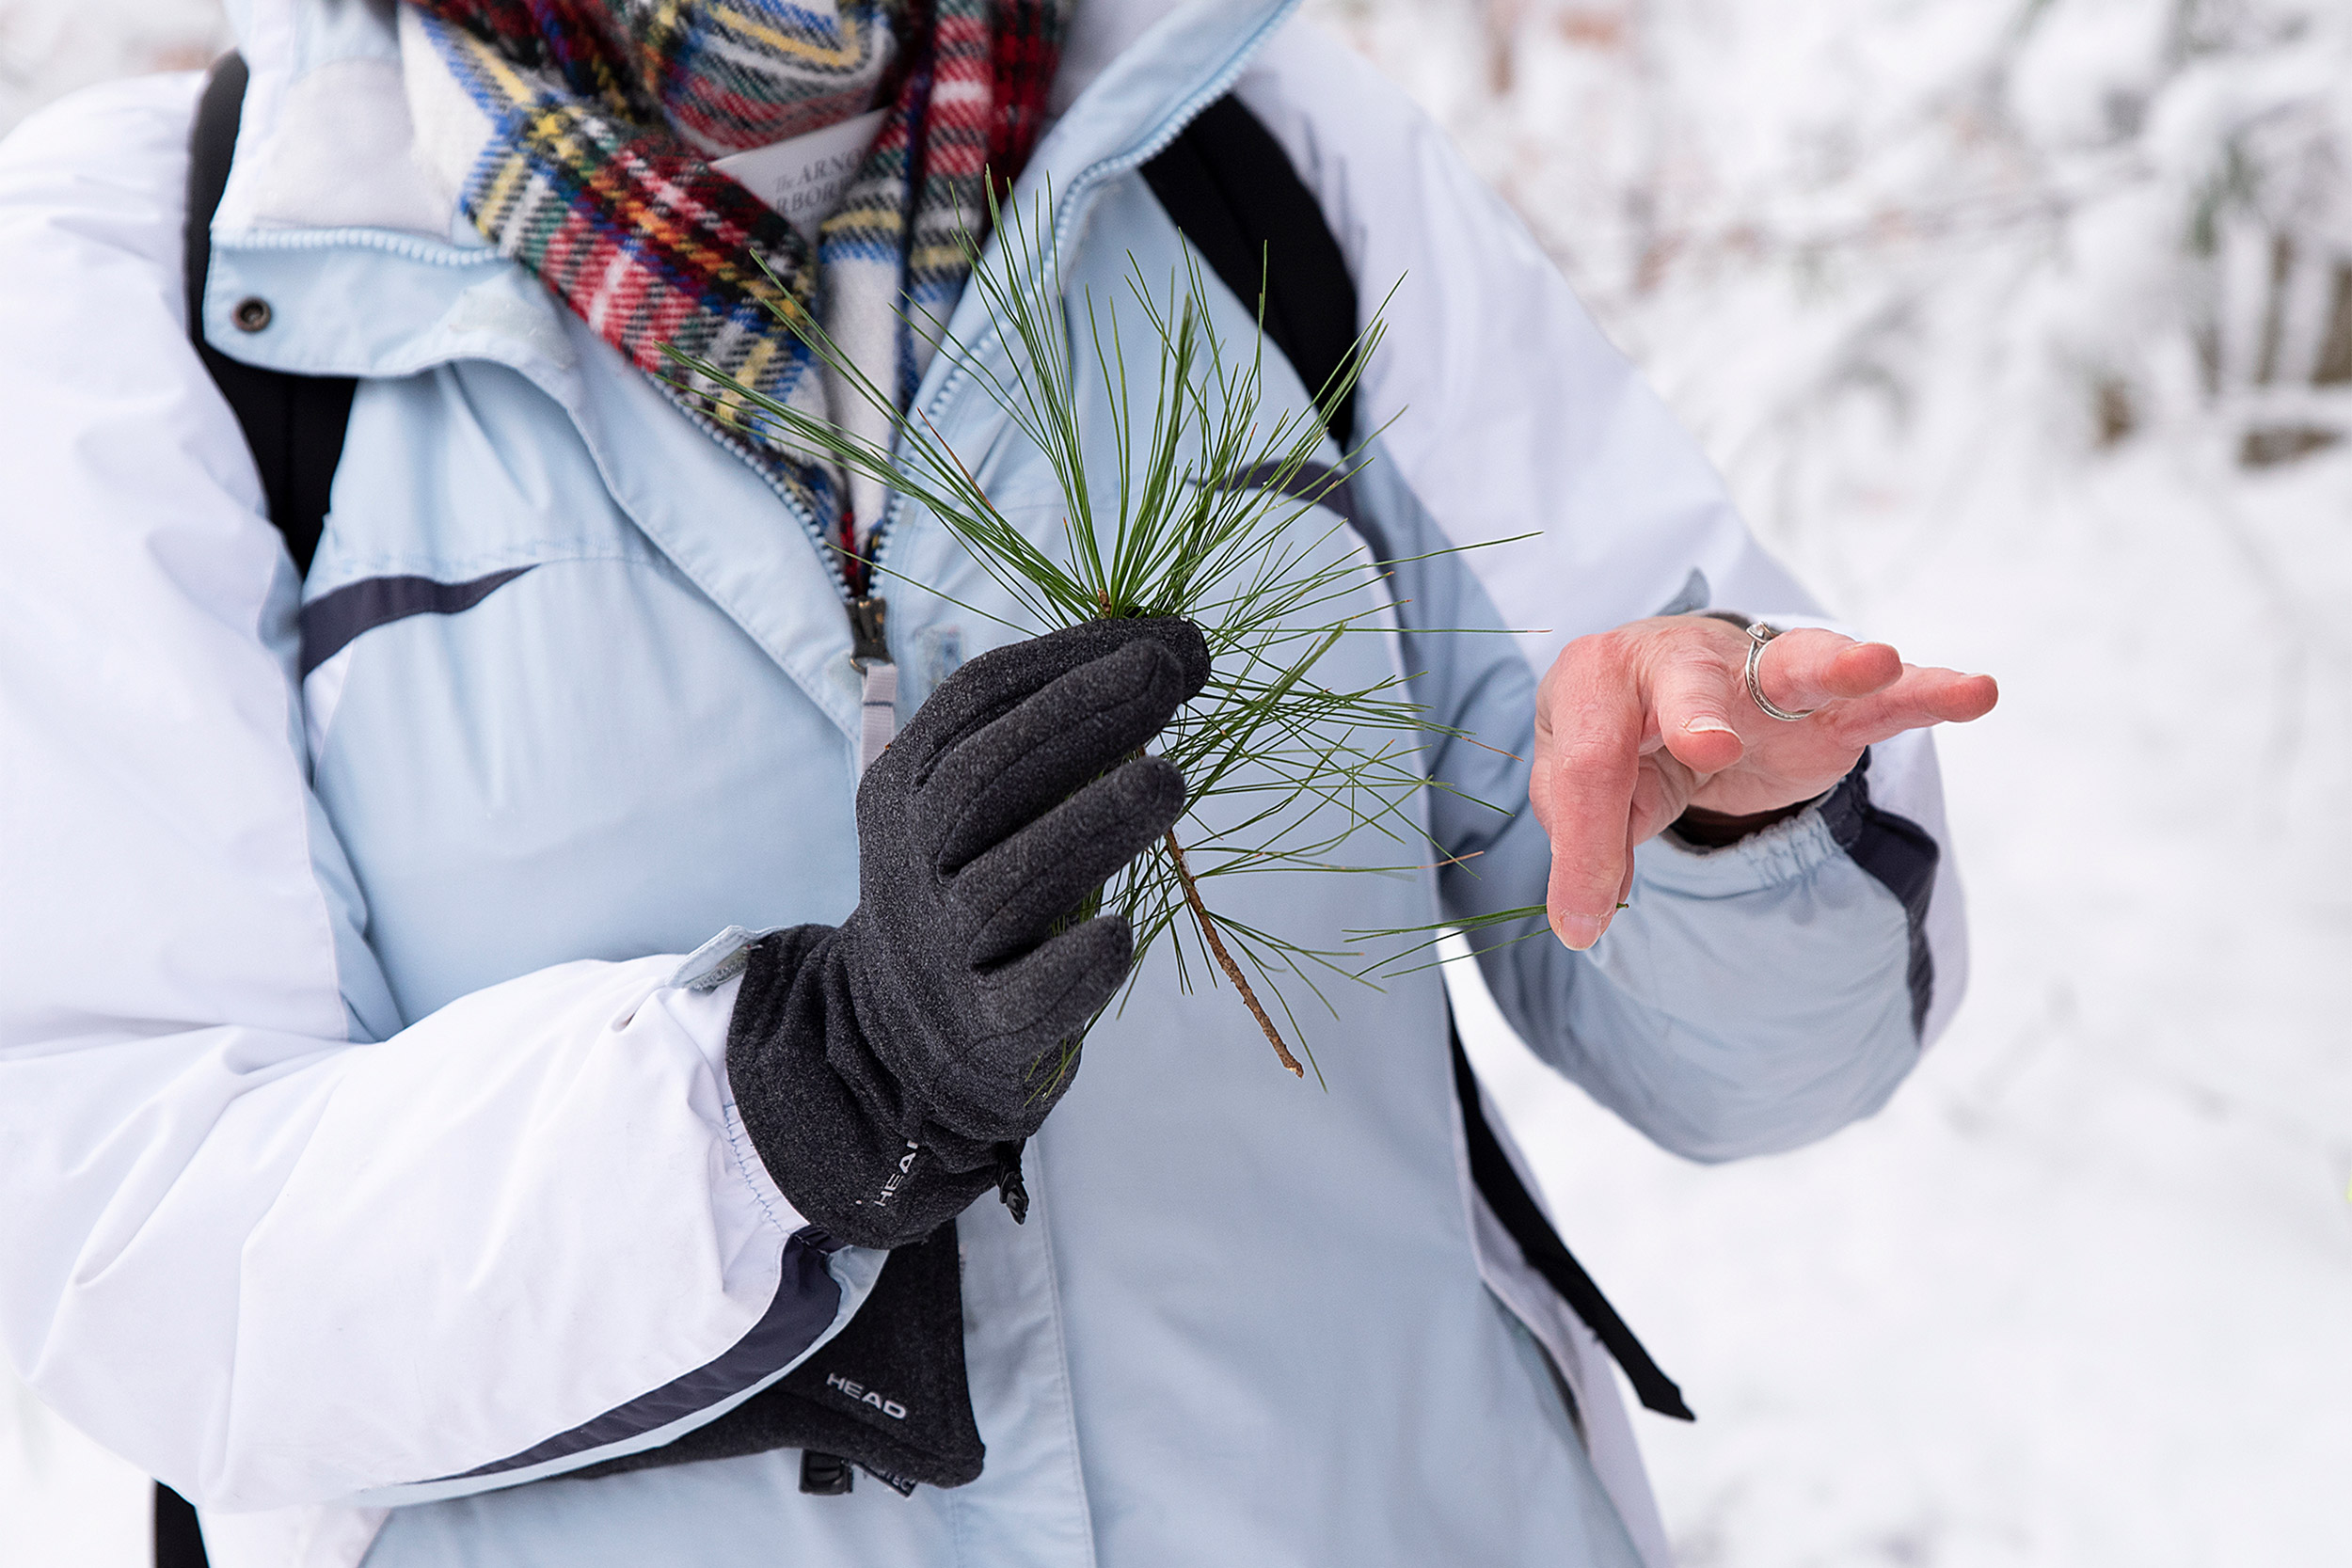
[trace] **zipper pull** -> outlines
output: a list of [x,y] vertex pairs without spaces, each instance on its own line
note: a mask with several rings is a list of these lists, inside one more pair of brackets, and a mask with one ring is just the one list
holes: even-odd
[[850,599],[848,606],[852,636],[851,662],[861,673],[861,722],[859,743],[859,769],[861,776],[895,736],[898,672],[886,641],[886,601],[880,596],[863,595]]
[[850,599],[848,606],[853,641],[851,657],[862,671],[868,662],[891,663],[891,657],[886,641],[887,601],[878,596],[859,596]]

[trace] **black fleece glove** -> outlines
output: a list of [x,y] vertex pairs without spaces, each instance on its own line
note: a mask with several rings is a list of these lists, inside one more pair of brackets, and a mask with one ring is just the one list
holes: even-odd
[[945,681],[863,779],[858,794],[862,902],[841,927],[801,927],[767,938],[752,951],[727,1043],[729,1077],[747,1129],[768,1170],[802,1214],[845,1243],[886,1248],[925,1237],[998,1182],[999,1149],[1033,1134],[1068,1086],[1076,1060],[1065,1048],[1125,981],[1133,940],[1124,919],[1107,915],[1052,932],[1099,885],[1172,827],[1186,802],[1183,776],[1161,757],[1130,760],[1206,682],[1210,659],[1198,628],[1180,619],[1100,621],[985,654]]

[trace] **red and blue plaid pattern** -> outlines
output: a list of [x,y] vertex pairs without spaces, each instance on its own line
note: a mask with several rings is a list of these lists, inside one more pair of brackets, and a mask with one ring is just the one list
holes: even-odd
[[[832,381],[769,308],[813,314],[873,381],[909,399],[966,279],[962,235],[985,230],[984,178],[1013,179],[1036,141],[1061,39],[1064,0],[414,0],[443,60],[489,119],[493,129],[461,198],[470,220],[501,252],[521,261],[600,335],[645,372],[667,378],[669,343],[771,396],[886,441],[889,419]],[[787,221],[711,166],[710,159],[823,128],[884,103],[891,113],[812,249]],[[757,443],[753,453],[827,526],[839,520],[848,550],[860,554],[879,500],[856,496],[829,463]]]

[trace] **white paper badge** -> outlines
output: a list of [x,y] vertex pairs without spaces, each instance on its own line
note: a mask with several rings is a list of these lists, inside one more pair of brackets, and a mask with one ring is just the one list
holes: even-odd
[[886,107],[775,144],[713,160],[712,166],[736,181],[792,224],[813,245],[819,224],[837,208],[842,193],[878,135],[888,113]]

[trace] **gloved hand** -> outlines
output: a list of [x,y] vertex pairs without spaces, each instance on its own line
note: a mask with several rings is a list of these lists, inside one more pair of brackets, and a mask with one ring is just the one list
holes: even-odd
[[770,1173],[802,1214],[845,1243],[886,1248],[925,1237],[997,1182],[998,1149],[1033,1134],[1069,1085],[1076,1058],[1066,1048],[1126,979],[1133,940],[1124,918],[1100,915],[1054,935],[1050,927],[1174,824],[1186,803],[1182,773],[1158,756],[1130,760],[1207,681],[1207,645],[1190,622],[1168,619],[1095,622],[982,655],[946,680],[865,775],[858,793],[862,902],[841,927],[799,927],[764,939],[752,952],[731,1023],[727,1071],[748,1132]]

